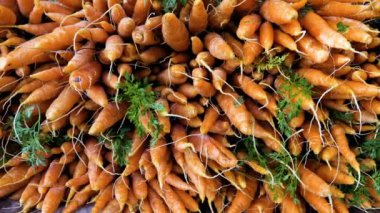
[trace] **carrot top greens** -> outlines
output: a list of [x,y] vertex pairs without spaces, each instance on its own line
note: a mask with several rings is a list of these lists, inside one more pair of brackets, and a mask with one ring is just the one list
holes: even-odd
[[292,135],[292,130],[288,123],[294,118],[297,117],[302,110],[301,107],[302,101],[299,97],[295,102],[294,99],[301,94],[305,98],[311,98],[313,86],[305,79],[301,77],[290,69],[284,72],[285,78],[285,82],[279,87],[278,92],[282,98],[278,103],[277,120],[280,131],[288,137]]
[[113,158],[118,165],[123,166],[127,165],[128,164],[128,160],[127,155],[131,152],[132,140],[129,138],[127,138],[127,133],[131,131],[128,127],[122,127],[124,128],[117,129],[113,128],[108,131],[104,136],[99,136],[98,140],[102,143],[106,142],[110,142],[113,156]]
[[152,142],[154,143],[158,138],[161,128],[161,127],[155,114],[156,111],[161,111],[164,109],[161,104],[155,103],[156,95],[152,89],[152,85],[148,83],[147,79],[140,80],[136,79],[133,75],[127,73],[125,76],[125,82],[120,83],[118,86],[120,93],[116,98],[116,102],[125,101],[129,103],[129,107],[127,111],[127,117],[131,123],[133,123],[136,128],[137,132],[140,136],[145,134],[148,132],[142,123],[140,119],[142,116],[149,115],[149,119],[148,126],[153,130],[152,135]]
[[[39,110],[38,106],[29,106],[19,113],[16,114],[13,120],[13,125],[12,132],[13,140],[20,144],[21,148],[21,152],[27,156],[28,161],[31,166],[38,166],[45,165],[45,159],[43,154],[50,151],[43,146],[46,144],[59,144],[69,139],[65,134],[65,136],[57,134],[47,134],[41,133],[41,114]],[[37,108],[38,112],[37,120],[33,122],[32,113]]]
[[[163,0],[162,2],[163,8],[165,12],[171,12],[175,10],[177,6],[178,2],[177,0]],[[187,1],[188,0],[180,0],[180,2],[182,5],[186,5]]]
[[277,67],[280,68],[282,67],[285,61],[288,54],[285,54],[281,56],[270,56],[268,57],[266,56],[261,59],[257,62],[256,68],[258,72],[261,72],[270,70]]
[[337,31],[343,33],[347,32],[347,31],[349,27],[350,26],[345,25],[341,22],[338,22],[337,25]]

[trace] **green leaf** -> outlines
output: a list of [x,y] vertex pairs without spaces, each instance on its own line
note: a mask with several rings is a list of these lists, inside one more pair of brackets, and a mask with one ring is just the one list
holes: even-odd
[[330,113],[330,118],[333,120],[339,120],[345,122],[349,122],[353,121],[353,114],[350,112],[342,112],[335,110],[331,110]]
[[379,171],[375,171],[371,176],[372,180],[373,178],[374,185],[373,183],[373,187],[376,191],[378,195],[379,194],[380,196],[380,173]]
[[163,105],[155,102],[156,94],[152,89],[152,85],[148,83],[147,79],[139,80],[135,79],[134,75],[128,74],[128,72],[125,76],[125,82],[119,84],[118,87],[120,93],[115,100],[117,102],[121,101],[125,101],[129,103],[129,107],[127,111],[127,117],[130,122],[133,123],[136,128],[137,132],[140,136],[146,134],[147,130],[143,125],[140,120],[141,117],[149,114],[150,119],[148,123],[149,129],[154,130],[151,133],[154,142],[158,138],[161,128],[156,116],[155,117],[155,112],[165,110]]
[[361,155],[366,157],[370,157],[370,158],[375,160],[380,159],[380,135],[378,132],[373,139],[367,140],[362,144],[361,149]]
[[[366,174],[362,173],[361,176],[360,181],[357,172],[351,167],[349,167],[350,173],[355,177],[356,183],[352,185],[340,185],[339,187],[343,193],[352,195],[352,198],[348,200],[350,205],[360,207],[365,201],[369,201],[370,199],[369,192],[367,186],[366,187],[367,179]],[[359,180],[359,182],[359,183],[356,182]]]
[[177,0],[163,0],[162,3],[163,8],[165,12],[172,12],[177,6]]
[[284,66],[284,63],[288,54],[285,54],[281,56],[274,56],[265,57],[260,60],[260,62],[257,62],[256,68],[258,72],[261,72],[270,70],[276,67],[282,68],[280,67]]
[[243,139],[243,143],[246,148],[247,154],[247,160],[254,160],[258,162],[262,167],[266,168],[268,167],[267,163],[268,163],[266,158],[258,151],[256,142],[251,135],[250,137],[248,137]]
[[300,17],[302,18],[309,12],[314,11],[312,7],[309,5],[305,5],[304,7],[300,9]]
[[337,31],[343,33],[347,32],[347,31],[349,27],[350,26],[345,25],[341,22],[338,22],[337,25]]
[[124,128],[117,129],[113,128],[108,131],[107,132],[104,136],[99,136],[98,141],[102,143],[108,141],[110,142],[113,156],[113,158],[118,165],[123,166],[127,165],[128,163],[128,156],[131,151],[132,145],[132,140],[128,138],[127,137],[127,133],[131,131],[129,127],[122,127]]
[[240,105],[244,104],[245,101],[243,96],[239,96],[237,99],[237,100],[234,101],[234,105],[235,107],[239,107]]

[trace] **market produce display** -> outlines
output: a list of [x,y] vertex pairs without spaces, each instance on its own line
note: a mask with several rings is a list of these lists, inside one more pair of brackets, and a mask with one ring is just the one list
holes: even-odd
[[380,139],[378,115],[380,111],[380,33],[370,22],[380,18],[380,0],[374,0],[157,0],[0,0],[0,137],[1,143],[0,198],[9,198],[19,202],[24,213],[39,209],[44,213],[56,212],[59,206],[64,206],[64,213],[74,212],[89,203],[93,204],[92,212],[113,213],[117,212],[172,213],[190,212],[265,213],[280,211],[286,213],[304,213],[310,208],[322,213],[332,212],[345,213],[351,208],[370,209],[380,208]]

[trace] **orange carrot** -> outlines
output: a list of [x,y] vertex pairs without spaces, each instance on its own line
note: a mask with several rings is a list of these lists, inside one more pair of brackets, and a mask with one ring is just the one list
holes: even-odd
[[17,5],[20,12],[24,17],[29,17],[30,12],[33,10],[34,2],[33,0],[17,0]]
[[31,77],[31,78],[40,80],[45,82],[54,80],[58,80],[63,77],[62,69],[59,67],[53,67],[51,68],[45,69],[35,73],[29,76]]
[[351,150],[349,146],[348,141],[345,134],[346,134],[344,129],[341,125],[337,124],[334,124],[332,128],[332,135],[335,141],[338,148],[338,150],[341,154],[354,169],[358,172],[360,172],[360,166],[357,160],[355,155]]
[[299,40],[298,45],[299,50],[305,53],[305,57],[315,63],[322,63],[327,60],[328,60],[329,56],[329,52],[328,48],[315,39],[306,33],[302,38],[302,39]]
[[133,31],[136,26],[136,25],[133,19],[128,17],[125,17],[121,19],[118,25],[117,30],[119,35],[124,38],[131,37]]
[[208,25],[213,29],[219,29],[224,27],[229,22],[237,2],[236,0],[222,0],[219,5],[210,12],[208,16]]
[[69,86],[68,85],[52,103],[49,107],[46,112],[46,118],[50,120],[55,120],[59,118],[69,111],[73,106],[77,102],[78,102],[80,98],[80,94]]
[[316,174],[303,166],[305,165],[300,165],[298,168],[299,175],[302,182],[302,187],[311,192],[319,196],[324,197],[331,195],[330,188],[328,184]]
[[138,172],[133,172],[131,178],[132,176],[132,187],[134,194],[138,200],[143,200],[147,197],[148,193],[148,186],[145,181],[142,175]]
[[223,60],[233,59],[235,56],[232,49],[220,35],[216,33],[208,33],[205,38],[204,43],[205,43],[205,47],[210,51],[211,55],[218,59]]
[[237,37],[242,40],[246,39],[250,39],[254,38],[255,32],[259,29],[261,22],[261,18],[259,15],[253,14],[251,15],[247,15],[240,19],[239,25],[236,32]]
[[322,149],[323,142],[321,139],[319,130],[317,125],[308,123],[307,123],[303,125],[304,132],[303,130],[303,135],[308,142],[309,144],[310,149],[316,154],[320,153]]
[[235,213],[242,212],[248,209],[251,203],[255,196],[258,186],[258,184],[256,180],[249,178],[247,180],[247,187],[236,193],[236,195],[232,201],[231,205],[227,208],[226,212],[229,213]]
[[139,25],[141,26],[137,26],[132,32],[132,37],[133,41],[137,44],[144,45],[152,45],[159,44],[161,41],[159,37],[155,35],[155,33],[151,30],[147,29],[144,25]]
[[[87,23],[85,22],[80,22],[74,25],[65,26],[56,28],[53,32],[43,35],[37,37],[26,42],[21,45],[16,49],[12,51],[6,56],[0,59],[0,70],[3,71],[20,67],[44,60],[45,60],[46,55],[43,53],[51,51],[65,49],[72,44],[75,33],[82,27]],[[23,60],[18,60],[19,58],[23,58]]]
[[155,170],[154,166],[151,161],[150,154],[148,151],[144,151],[144,152],[141,157],[139,161],[139,165],[141,173],[145,176],[145,179],[149,181],[149,180],[153,179],[156,175],[157,171]]
[[301,25],[314,37],[319,41],[329,47],[340,49],[348,50],[352,49],[351,45],[344,36],[333,30],[324,19],[314,12],[312,11],[308,11],[306,15],[301,19]]
[[134,6],[133,12],[133,16],[132,17],[136,24],[139,25],[143,23],[146,19],[149,13],[149,11],[151,7],[151,2],[149,1],[140,0],[136,0],[136,2]]
[[166,142],[164,139],[159,139],[154,146],[155,147],[152,147],[150,151],[152,162],[155,167],[157,171],[157,172],[158,179],[161,189],[163,185],[166,177],[170,172],[171,171],[172,163],[170,160],[169,151],[166,145],[165,146]]
[[43,86],[36,89],[23,101],[23,104],[28,104],[35,103],[43,101],[49,100],[58,96],[63,88],[59,84],[57,81],[50,81],[44,84],[43,85]]
[[57,182],[60,177],[61,173],[63,172],[64,166],[64,165],[58,163],[58,161],[54,160],[55,161],[51,162],[49,167],[46,172],[44,176],[44,180],[42,183],[42,185],[46,187],[50,187]]
[[306,201],[312,208],[321,213],[333,213],[334,211],[333,207],[322,197],[319,196],[313,193],[308,191],[303,188],[300,189],[301,194]]
[[77,90],[82,91],[83,91],[89,88],[94,84],[97,82],[100,77],[101,71],[101,66],[98,62],[92,61],[94,62],[90,62],[87,64],[74,71],[70,74],[70,77],[69,82],[71,86]]
[[150,187],[148,193],[149,197],[149,201],[151,206],[154,213],[168,213],[169,211],[168,207],[166,205],[161,197],[151,188]]
[[257,56],[259,56],[263,49],[257,41],[246,41],[243,46],[243,64],[246,65],[251,65],[255,60]]
[[330,183],[339,184],[346,184],[351,185],[355,183],[355,178],[349,175],[339,171],[337,168],[326,166],[328,165],[321,165],[319,166],[316,171],[315,171],[317,175],[326,181]]
[[124,117],[128,106],[127,104],[123,103],[115,104],[117,103],[109,103],[100,113],[97,118],[96,118],[89,131],[90,136],[91,135],[97,135],[103,132],[120,120]]
[[115,193],[115,199],[118,201],[120,210],[121,209],[123,209],[128,200],[129,188],[129,181],[127,177],[121,176],[116,180],[115,185],[115,189],[114,195]]
[[297,19],[298,17],[298,13],[295,9],[291,7],[291,5],[281,0],[266,0],[263,4],[260,9],[260,14],[268,21],[279,25],[291,23],[290,22]]
[[292,36],[298,36],[302,34],[302,29],[301,25],[298,20],[294,20],[290,22],[291,23],[281,25],[279,26],[281,30],[288,34]]
[[[106,206],[109,201],[112,200],[113,190],[113,185],[111,184],[107,186],[107,187],[100,191],[99,195],[98,196],[92,209],[92,212],[96,213],[100,213]],[[115,192],[115,197],[116,195],[116,191]],[[116,185],[114,186],[116,187]],[[114,189],[116,190],[116,188]]]
[[63,213],[70,213],[74,212],[80,207],[85,204],[90,197],[94,194],[94,192],[91,188],[90,185],[85,186],[82,190],[75,194],[74,198],[69,202],[65,208],[64,207]]
[[13,25],[15,24],[17,19],[16,15],[12,10],[5,6],[1,5],[0,6],[0,15],[2,18],[1,22],[0,20],[0,25]]
[[294,41],[292,37],[285,33],[280,30],[275,30],[274,33],[274,41],[278,44],[279,44],[292,51],[297,51],[297,45],[295,41]]
[[264,195],[265,196],[262,196],[252,202],[251,206],[247,209],[247,213],[270,213],[274,212],[275,204],[276,203],[274,203]]
[[41,176],[42,175],[38,174],[33,177],[25,188],[19,200],[20,204],[24,204],[27,200],[33,193],[37,192],[38,184],[41,178]]
[[66,14],[54,12],[48,12],[50,13],[46,13],[46,17],[47,16],[53,21],[58,23],[62,26],[70,25],[75,24],[81,21],[80,19],[72,16],[67,16]]
[[66,190],[65,186],[65,182],[66,182],[68,178],[64,175],[60,177],[57,183],[52,186],[49,190],[44,198],[42,206],[42,212],[47,213],[53,213],[58,209],[59,205],[65,194],[65,190]]
[[183,213],[187,212],[184,204],[180,198],[170,186],[171,185],[165,184],[163,184],[163,188],[162,190],[164,195],[165,201],[171,211],[173,211]]
[[176,51],[185,51],[188,47],[190,43],[190,40],[189,33],[185,25],[177,18],[175,14],[171,13],[165,13],[165,14],[162,18],[162,33],[164,41],[173,49]]
[[190,14],[189,19],[189,31],[193,34],[197,34],[205,30],[207,26],[208,21],[207,20],[207,11],[202,0],[195,0],[193,3]]
[[347,206],[341,199],[337,198],[333,198],[333,204],[334,210],[338,213],[349,213],[349,210]]
[[121,57],[123,53],[123,49],[124,49],[122,45],[124,43],[122,38],[118,35],[113,35],[109,37],[108,38],[105,45],[104,53],[107,59],[108,59],[112,62]]
[[272,46],[274,41],[274,33],[272,24],[269,22],[267,21],[262,24],[261,24],[259,32],[259,42],[267,53]]
[[89,88],[86,91],[86,95],[92,100],[99,105],[103,107],[103,108],[107,106],[108,102],[107,95],[104,89],[101,85],[97,84],[96,84],[94,85],[93,85]]

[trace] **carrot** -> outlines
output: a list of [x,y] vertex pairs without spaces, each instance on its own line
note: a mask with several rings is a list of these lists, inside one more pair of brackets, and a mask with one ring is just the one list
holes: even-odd
[[100,173],[95,181],[93,190],[101,190],[105,188],[112,182],[115,175],[115,171],[116,172],[120,169],[115,165],[110,164],[104,168],[104,170]]
[[87,64],[74,71],[70,74],[70,77],[69,82],[71,86],[77,90],[82,91],[83,91],[89,88],[99,80],[101,72],[101,66],[98,62],[92,61],[94,62],[90,62]]
[[311,192],[319,196],[324,197],[331,195],[330,189],[328,184],[316,174],[303,166],[304,165],[300,165],[298,168],[299,175],[302,182],[302,187]]
[[364,5],[358,4],[345,3],[334,1],[329,1],[317,10],[318,14],[325,16],[335,16],[349,18],[360,20],[369,19],[374,18],[379,16],[379,12],[371,9],[371,5],[369,4]]
[[58,2],[66,6],[74,9],[78,9],[81,8],[82,5],[81,2],[79,2],[71,0],[59,0]]
[[251,65],[255,60],[257,56],[259,56],[263,49],[257,41],[246,41],[243,46],[243,64],[246,65]]
[[135,22],[132,18],[128,17],[123,17],[119,22],[117,27],[117,31],[120,36],[124,38],[131,37],[133,31],[136,26]]
[[297,51],[297,45],[295,41],[294,41],[292,37],[285,33],[280,30],[276,30],[278,29],[274,30],[274,42],[283,46],[288,49],[292,51]]
[[232,49],[220,35],[216,33],[208,33],[205,37],[204,43],[206,48],[209,50],[211,55],[218,59],[223,60],[227,60],[232,59],[236,56],[235,55]]
[[259,198],[254,200],[249,208],[247,209],[247,213],[271,213],[273,212],[275,207],[275,203],[274,203],[264,195],[264,196],[259,197]]
[[378,99],[375,99],[371,100],[364,100],[360,101],[360,105],[366,110],[371,113],[376,114],[380,114],[380,101]]
[[164,58],[169,54],[166,48],[165,48],[158,46],[154,46],[149,48],[140,54],[140,60],[146,64],[148,65],[159,61],[160,60]]
[[289,4],[281,0],[266,0],[263,4],[260,9],[260,14],[268,21],[279,25],[291,23],[290,22],[297,19],[298,17],[298,12]]
[[69,111],[73,106],[77,102],[78,102],[80,98],[80,94],[69,86],[66,86],[65,88],[60,94],[52,103],[49,107],[46,112],[46,118],[50,120],[55,120],[59,118]]
[[204,47],[203,44],[203,43],[200,38],[196,36],[193,36],[189,39],[191,39],[191,49],[193,53],[197,55],[198,53],[202,52]]
[[299,50],[305,53],[305,57],[315,63],[322,63],[329,59],[329,52],[328,48],[315,39],[306,33],[302,38],[302,39],[299,40],[298,45]]
[[317,195],[311,192],[310,192],[303,188],[300,189],[301,194],[306,201],[312,208],[321,213],[331,213],[335,212],[333,208],[324,198]]
[[86,95],[92,100],[99,105],[103,107],[103,108],[107,106],[108,102],[107,95],[104,89],[101,85],[97,84],[96,84],[94,85],[93,85],[89,88],[86,91]]
[[149,181],[149,180],[153,179],[156,175],[157,171],[155,170],[154,166],[151,161],[150,154],[148,151],[144,151],[144,152],[141,157],[139,161],[139,165],[141,173],[141,174],[145,176],[145,179]]
[[159,139],[154,146],[155,147],[152,147],[150,151],[152,162],[155,167],[157,171],[157,172],[158,179],[161,189],[163,185],[166,177],[170,172],[172,166],[172,162],[170,160],[169,151],[166,145],[165,146],[166,142],[164,139]]
[[17,0],[17,5],[20,12],[24,17],[29,17],[30,12],[33,10],[34,2],[33,0]]
[[122,19],[127,16],[126,15],[126,14],[123,8],[120,4],[115,4],[108,8],[111,8],[110,15],[110,19],[113,23],[118,24],[120,23],[121,19]]
[[[95,203],[92,209],[92,211],[93,213],[97,213],[102,212],[102,211],[106,206],[109,201],[112,200],[113,190],[113,185],[111,184],[107,186],[107,187],[100,191],[100,192],[97,198],[96,199]],[[118,183],[115,183],[115,197],[116,195],[116,184]],[[121,207],[120,209],[122,209]]]
[[94,194],[94,192],[91,188],[89,184],[82,189],[82,190],[75,194],[74,198],[69,202],[65,208],[64,207],[63,213],[68,213],[75,212],[80,206],[84,205],[89,198]]
[[332,126],[331,132],[334,139],[338,148],[338,150],[341,154],[354,169],[358,172],[360,172],[360,166],[356,158],[355,154],[351,151],[349,146],[348,141],[345,135],[345,131],[343,127],[341,125],[337,124],[336,124]]
[[142,175],[138,172],[133,172],[131,178],[132,176],[132,187],[134,194],[138,200],[143,200],[147,197],[148,191],[148,186],[145,181]]
[[129,106],[124,103],[117,103],[119,104],[113,103],[108,103],[104,109],[103,109],[95,120],[90,129],[89,132],[90,135],[97,135],[103,132],[120,120],[125,116],[126,111],[128,107]]
[[171,187],[167,184],[163,184],[163,188],[162,190],[164,195],[165,201],[171,211],[180,212],[182,213],[187,212],[184,204],[181,199]]
[[195,191],[195,190],[192,186],[185,182],[179,177],[173,173],[171,173],[165,178],[165,182],[170,185],[180,190],[185,191]]
[[174,189],[175,193],[177,194],[185,206],[189,211],[194,212],[200,211],[198,203],[197,204],[196,200],[187,193],[185,191],[175,188]]
[[315,171],[318,176],[326,181],[330,183],[339,184],[344,184],[351,185],[355,183],[355,178],[349,175],[339,171],[337,168],[326,166],[328,165],[320,165]]
[[255,38],[254,37],[255,33],[259,28],[261,23],[261,18],[259,15],[254,14],[250,15],[247,15],[240,19],[239,25],[236,32],[237,37],[242,40]]
[[137,44],[144,45],[155,45],[160,43],[161,41],[159,37],[155,35],[155,33],[151,30],[147,29],[144,25],[139,25],[141,26],[137,26],[132,32],[132,37],[133,41]]
[[200,135],[198,130],[195,130],[191,132],[191,137],[190,135],[189,140],[194,146],[195,150],[201,154],[203,156],[212,160],[214,160],[220,165],[223,167],[228,168],[236,166],[237,162],[236,158],[228,149],[224,147],[219,145],[217,141],[211,137],[207,135]]
[[245,105],[241,104],[237,104],[235,100],[231,97],[232,95],[235,99],[239,97],[238,96],[237,93],[231,92],[228,93],[231,95],[219,94],[216,97],[216,98],[219,105],[222,109],[227,115],[233,125],[243,133],[243,134],[250,135],[252,134],[252,127],[254,124],[254,119],[245,106]]
[[323,142],[321,139],[319,130],[317,125],[309,123],[305,123],[303,126],[304,131],[303,132],[302,131],[303,135],[309,144],[310,149],[316,154],[320,153],[322,149]]
[[108,37],[108,35],[106,31],[104,29],[100,28],[81,28],[81,29],[77,31],[78,40],[81,40],[86,39],[93,42],[98,43],[104,43]]
[[10,9],[9,8],[2,5],[0,5],[0,15],[2,18],[1,22],[0,20],[0,25],[14,25],[16,23],[17,19],[16,14]]
[[[359,42],[367,44],[370,44],[372,41],[372,36],[364,30],[353,27],[350,27],[348,24],[348,26],[345,31],[346,32],[342,32],[342,35],[349,41]],[[337,23],[343,23],[336,20],[326,19],[327,22],[332,29],[339,32],[338,26],[339,24]]]
[[219,5],[210,12],[208,16],[208,25],[213,29],[219,29],[224,27],[229,22],[237,2],[236,0],[222,0]]
[[162,18],[162,33],[164,41],[173,49],[176,51],[181,52],[179,51],[184,51],[189,47],[190,41],[189,33],[185,25],[177,18],[175,14],[171,13],[165,13]]
[[351,45],[344,36],[333,30],[324,19],[314,12],[312,11],[308,11],[306,15],[301,19],[301,25],[314,37],[323,44],[327,45],[328,47],[346,50],[348,50],[352,49]]
[[47,16],[53,21],[58,23],[62,26],[70,25],[75,24],[81,21],[80,19],[72,16],[67,16],[66,14],[54,12],[49,12],[51,13],[46,13],[46,17]]
[[345,203],[340,199],[336,198],[333,198],[333,204],[334,210],[338,213],[349,213],[349,210]]
[[298,36],[302,34],[302,29],[301,25],[298,20],[294,20],[290,22],[291,23],[281,25],[279,26],[281,30],[288,34],[292,36]]
[[57,81],[50,81],[44,84],[43,85],[43,86],[39,88],[34,90],[23,102],[22,104],[28,104],[35,103],[52,99],[58,96],[62,90],[63,88],[59,84]]
[[295,200],[288,195],[286,195],[281,204],[281,213],[285,213],[289,212],[296,213],[300,213],[305,212],[302,206],[302,202],[301,204],[299,200],[298,203],[294,201]]
[[197,92],[198,93],[204,97],[212,97],[216,92],[216,90],[212,84],[203,79],[204,78],[206,77],[207,73],[207,71],[203,68],[194,68],[192,72],[192,77],[194,78],[193,83],[193,85],[195,89]]
[[[45,52],[64,49],[71,45],[75,34],[78,30],[86,24],[86,22],[80,22],[74,25],[65,26],[56,28],[53,32],[43,35],[37,37],[26,42],[21,45],[16,49],[12,51],[6,56],[0,59],[0,70],[3,71],[27,65],[44,60],[45,60]],[[23,61],[18,60],[19,58],[23,58]]]
[[0,92],[8,92],[13,90],[17,85],[17,79],[15,77],[9,76],[3,76],[1,77],[0,78]]
[[219,116],[219,112],[215,109],[212,107],[211,107],[206,110],[204,118],[201,126],[200,129],[201,134],[207,134],[207,133],[214,123],[218,118]]
[[149,11],[152,5],[150,1],[149,2],[142,0],[136,0],[136,2],[134,6],[133,12],[133,16],[132,17],[136,24],[139,25],[143,23],[146,19],[149,13]]
[[119,208],[118,202],[114,199],[112,199],[112,201],[111,199],[103,210],[102,212],[107,213],[121,212],[123,210]]
[[57,182],[60,177],[61,173],[63,172],[64,166],[65,165],[59,164],[57,160],[53,160],[55,161],[51,162],[49,167],[46,172],[44,176],[44,180],[42,183],[42,185],[46,187],[50,187]]
[[138,137],[136,132],[134,135],[132,146],[132,150],[129,155],[128,162],[128,164],[124,170],[122,175],[125,176],[127,176],[131,174],[135,171],[139,169],[139,165],[138,163],[144,151],[145,146],[140,144],[146,140]]
[[53,213],[58,209],[59,205],[65,194],[65,182],[66,182],[68,178],[64,175],[62,176],[61,176],[56,184],[51,187],[44,198],[42,206],[42,212],[47,213]]
[[61,79],[63,76],[62,70],[61,68],[57,66],[58,67],[54,67],[42,70],[31,75],[30,76],[31,78],[40,80],[46,82],[50,81],[57,80]]
[[26,203],[27,199],[34,193],[37,192],[38,184],[41,178],[41,176],[42,175],[38,174],[34,176],[27,185],[22,193],[20,198],[19,199],[20,204],[22,204]]
[[190,33],[195,34],[197,34],[205,30],[207,26],[208,22],[207,11],[204,5],[203,1],[199,0],[195,0],[192,6],[189,18],[189,29]]
[[40,5],[42,7],[45,12],[51,12],[60,13],[68,15],[73,13],[74,10],[70,8],[66,7],[63,5],[57,2],[53,2],[41,1],[37,4]]
[[71,179],[66,182],[66,187],[75,188],[77,188],[78,187],[89,183],[89,178],[87,173],[86,173],[81,176],[77,177]]
[[226,210],[227,213],[235,213],[242,212],[248,209],[251,203],[254,199],[258,186],[258,184],[256,180],[249,178],[247,178],[247,187],[241,190],[237,191],[237,192],[231,204]]
[[63,68],[63,72],[66,73],[70,73],[82,66],[86,64],[91,61],[93,57],[95,52],[94,49],[94,43],[90,41],[91,42],[87,42],[81,49],[76,52],[73,58],[71,58],[67,65]]
[[262,24],[261,25],[259,31],[259,41],[260,45],[264,48],[267,53],[272,46],[273,46],[274,38],[274,33],[272,24],[269,22],[267,21]]
[[150,187],[148,191],[149,201],[151,206],[154,213],[168,213],[169,211],[168,207],[166,205],[161,197],[151,188]]
[[129,188],[129,180],[127,177],[121,176],[116,180],[115,185],[115,199],[118,201],[120,210],[121,209],[123,209],[128,200]]
[[258,10],[257,9],[259,5],[257,0],[248,0],[246,1],[242,0],[238,0],[234,10],[237,14],[241,14],[244,15],[248,14],[254,10]]
[[109,37],[108,38],[105,45],[104,53],[107,59],[108,59],[112,62],[121,57],[123,53],[123,49],[124,49],[122,45],[123,43],[123,39],[118,35],[113,35]]

